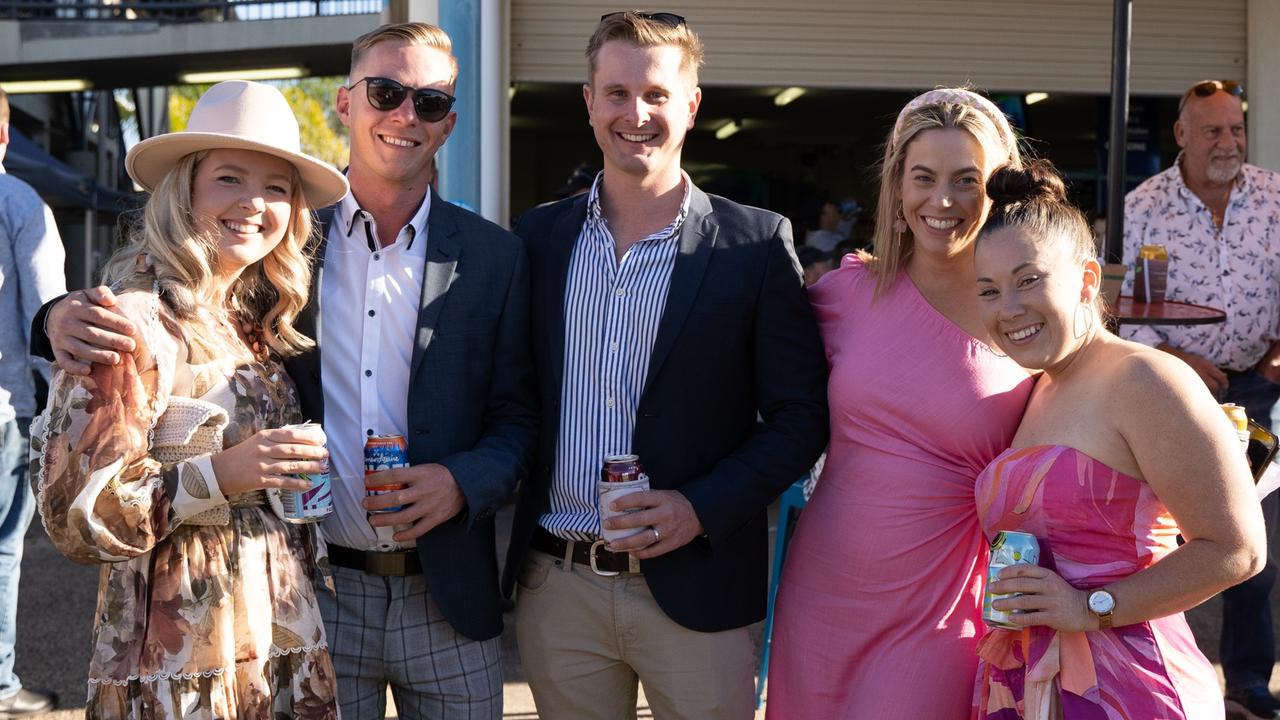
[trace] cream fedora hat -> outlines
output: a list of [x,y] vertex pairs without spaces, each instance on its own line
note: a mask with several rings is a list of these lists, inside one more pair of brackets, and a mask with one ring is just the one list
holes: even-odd
[[191,114],[185,130],[152,137],[133,146],[126,156],[126,168],[130,176],[147,191],[152,191],[181,158],[194,152],[216,149],[242,149],[258,151],[282,158],[292,163],[300,174],[305,197],[312,208],[321,208],[338,202],[348,191],[348,183],[341,173],[328,164],[301,152],[299,125],[284,96],[275,87],[249,81],[226,81],[213,86],[200,97]]

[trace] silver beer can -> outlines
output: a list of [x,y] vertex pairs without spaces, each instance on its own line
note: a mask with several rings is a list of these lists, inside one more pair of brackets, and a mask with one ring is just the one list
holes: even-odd
[[990,557],[984,590],[982,618],[989,627],[1005,629],[1021,629],[1010,622],[1010,614],[1020,611],[1003,611],[994,609],[991,604],[996,600],[1015,597],[1022,593],[1000,594],[993,594],[990,589],[990,585],[997,580],[1001,570],[1011,565],[1022,564],[1039,565],[1040,547],[1035,536],[1027,533],[1015,531],[999,531],[990,546]]
[[[307,490],[281,490],[280,498],[284,513],[284,521],[297,524],[321,522],[333,512],[332,490],[328,459],[322,461],[322,472],[314,474],[301,474],[297,476],[311,482],[312,487]],[[284,429],[295,429],[314,430],[324,434],[321,425],[312,421],[298,424],[288,425]]]

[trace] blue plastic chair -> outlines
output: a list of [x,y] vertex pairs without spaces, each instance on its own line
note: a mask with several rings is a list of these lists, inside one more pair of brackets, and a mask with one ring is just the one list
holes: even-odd
[[764,628],[761,655],[758,672],[755,701],[757,710],[761,707],[769,666],[771,640],[777,591],[780,581],[785,555],[799,515],[805,505],[804,486],[807,479],[807,475],[790,486],[783,494],[780,505],[771,575],[769,584],[767,612]]

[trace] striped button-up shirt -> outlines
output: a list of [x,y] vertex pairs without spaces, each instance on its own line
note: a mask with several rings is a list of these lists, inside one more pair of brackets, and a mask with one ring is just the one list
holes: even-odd
[[[1272,341],[1280,337],[1280,178],[1278,174],[1246,163],[1232,190],[1220,229],[1214,222],[1211,211],[1186,185],[1180,171],[1181,155],[1171,168],[1145,181],[1125,198],[1124,262],[1132,269],[1141,244],[1164,244],[1169,256],[1167,298],[1214,307],[1226,311],[1226,323],[1189,326],[1122,325],[1121,336],[1153,346],[1163,343],[1204,357],[1217,366],[1239,371],[1251,369],[1267,351]],[[1123,287],[1124,294],[1132,294],[1133,274],[1130,269]]]
[[684,197],[675,219],[667,227],[633,244],[620,260],[616,260],[615,242],[602,215],[600,203],[601,172],[588,195],[588,213],[570,260],[564,304],[565,333],[564,366],[557,452],[552,478],[549,511],[542,516],[539,524],[561,538],[593,541],[600,531],[596,486],[604,456],[631,452],[637,410],[649,365],[650,355],[665,306],[678,248],[679,231],[688,212],[691,182],[684,176]]

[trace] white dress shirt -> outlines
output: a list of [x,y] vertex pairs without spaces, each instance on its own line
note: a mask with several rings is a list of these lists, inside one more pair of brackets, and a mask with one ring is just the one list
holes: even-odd
[[337,207],[328,231],[320,296],[321,378],[335,512],[323,523],[324,538],[330,543],[362,550],[388,550],[411,547],[415,544],[394,542],[391,528],[372,528],[361,502],[365,496],[364,473],[364,444],[370,435],[399,434],[408,438],[407,410],[409,381],[426,258],[427,224],[431,201],[429,192],[407,226],[401,228],[392,245],[377,248],[378,232],[372,215],[360,209],[353,195],[348,194]]

